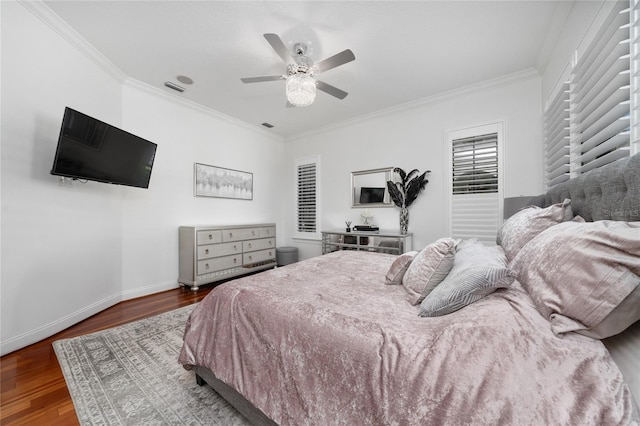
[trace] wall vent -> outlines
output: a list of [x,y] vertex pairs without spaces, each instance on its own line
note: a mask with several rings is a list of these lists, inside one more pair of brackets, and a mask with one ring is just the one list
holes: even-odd
[[167,81],[163,84],[167,87],[171,89],[175,90],[179,92],[184,92],[185,90],[184,88],[172,82],[168,81]]

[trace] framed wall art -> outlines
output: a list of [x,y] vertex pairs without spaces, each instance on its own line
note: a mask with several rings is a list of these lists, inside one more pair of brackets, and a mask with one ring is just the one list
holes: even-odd
[[212,197],[251,200],[253,199],[253,175],[252,173],[203,164],[198,163],[194,163],[194,195],[204,197]]

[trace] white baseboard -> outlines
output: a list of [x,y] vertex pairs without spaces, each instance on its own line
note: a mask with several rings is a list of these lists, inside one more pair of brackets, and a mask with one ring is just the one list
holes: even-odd
[[168,281],[166,282],[154,284],[147,286],[124,291],[122,293],[122,300],[128,300],[148,295],[153,294],[172,289],[180,287],[176,281]]
[[47,338],[73,325],[122,301],[156,293],[167,290],[179,287],[176,281],[170,281],[151,285],[144,287],[121,292],[121,293],[109,296],[77,311],[35,329],[10,338],[9,339],[0,341],[0,355],[2,356]]

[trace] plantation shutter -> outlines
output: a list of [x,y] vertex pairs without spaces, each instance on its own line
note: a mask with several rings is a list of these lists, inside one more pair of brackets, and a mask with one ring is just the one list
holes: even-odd
[[296,214],[296,230],[299,236],[306,234],[309,236],[314,235],[318,232],[317,225],[317,198],[318,164],[316,159],[311,159],[306,161],[302,160],[296,164],[296,179],[297,183],[296,194],[297,203]]
[[[471,136],[451,138],[451,180],[452,184],[451,219],[451,233],[453,238],[467,239],[475,237],[488,244],[495,244],[497,230],[500,223],[499,164],[499,132],[495,131],[490,133],[483,133]],[[497,128],[497,126],[484,126],[490,128]],[[483,128],[477,130],[487,130]]]
[[632,8],[630,17],[631,21],[631,64],[632,86],[632,118],[631,141],[631,156],[640,152],[640,0],[632,0],[631,3]]
[[545,173],[545,183],[548,188],[560,183],[570,179],[570,113],[569,102],[570,96],[568,80],[560,87],[558,92],[549,103],[544,115],[544,134],[545,140],[544,151]]
[[572,102],[573,108],[572,121],[572,175],[578,175],[630,155],[630,10],[627,2],[617,2],[601,28],[578,61],[572,72]]

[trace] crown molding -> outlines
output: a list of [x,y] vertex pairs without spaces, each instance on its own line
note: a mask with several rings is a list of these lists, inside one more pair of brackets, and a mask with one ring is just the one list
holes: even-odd
[[253,124],[247,123],[196,103],[185,99],[129,77],[53,11],[41,0],[30,1],[26,0],[17,0],[21,5],[51,28],[73,47],[87,57],[120,84],[130,86],[181,105],[235,125],[252,131],[280,142],[284,140],[280,135],[276,135]]
[[539,72],[533,68],[527,68],[527,69],[478,83],[461,87],[409,102],[363,115],[350,119],[296,134],[285,138],[285,142],[291,142],[306,137],[323,133],[340,128],[380,118],[391,115],[408,111],[426,106],[432,104],[445,101],[459,96],[498,86],[509,84],[513,82],[526,80],[540,77]]
[[129,77],[123,81],[123,85],[129,86],[136,89],[151,95],[185,107],[198,112],[239,127],[249,130],[278,142],[284,142],[284,138],[280,134],[275,134],[266,129],[263,129],[255,125],[235,118],[218,111],[182,97],[178,94],[171,93],[154,86]]
[[126,74],[116,66],[68,24],[40,0],[29,1],[25,0],[19,0],[17,2],[51,28],[72,46],[82,53],[115,80],[122,83],[126,78]]

